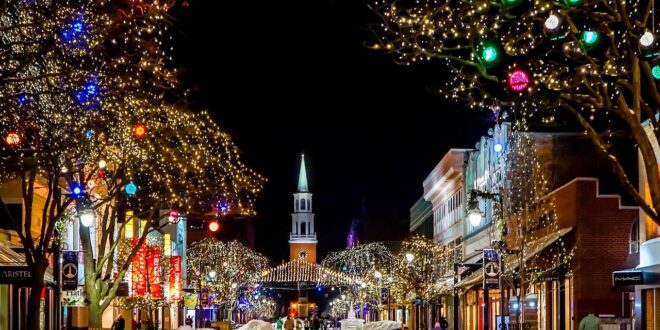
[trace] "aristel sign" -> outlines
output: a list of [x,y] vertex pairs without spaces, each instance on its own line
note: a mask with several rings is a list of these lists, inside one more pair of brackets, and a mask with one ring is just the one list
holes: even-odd
[[31,286],[32,278],[31,270],[26,266],[12,266],[10,267],[0,267],[0,284],[11,284],[16,285]]

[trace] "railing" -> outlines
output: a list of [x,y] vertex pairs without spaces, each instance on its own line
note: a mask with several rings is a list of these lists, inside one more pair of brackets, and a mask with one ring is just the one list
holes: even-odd
[[316,234],[290,234],[290,240],[299,239],[301,240],[304,239],[316,240]]

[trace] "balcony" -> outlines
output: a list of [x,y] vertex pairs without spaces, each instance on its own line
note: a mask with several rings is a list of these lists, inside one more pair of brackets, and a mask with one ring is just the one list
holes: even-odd
[[290,241],[297,240],[307,240],[316,241],[316,234],[290,234]]

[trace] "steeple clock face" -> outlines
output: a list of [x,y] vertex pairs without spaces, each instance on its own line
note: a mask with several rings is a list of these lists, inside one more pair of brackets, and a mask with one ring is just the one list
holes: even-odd
[[302,250],[298,252],[298,257],[301,259],[306,259],[308,255],[307,251],[306,250]]

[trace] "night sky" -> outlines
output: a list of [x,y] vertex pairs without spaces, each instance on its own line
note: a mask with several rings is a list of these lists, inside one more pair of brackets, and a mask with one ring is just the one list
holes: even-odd
[[175,10],[176,26],[175,62],[183,71],[183,84],[194,91],[190,98],[193,108],[210,110],[223,129],[231,133],[242,152],[243,160],[269,179],[257,202],[256,249],[276,261],[287,258],[292,206],[292,194],[295,190],[301,151],[306,155],[311,190],[314,194],[314,208],[320,253],[343,248],[352,218],[359,215],[362,204],[366,205],[367,219],[361,223],[360,242],[405,237],[410,207],[422,195],[422,181],[450,147],[471,147],[492,123],[487,114],[462,109],[460,105],[447,102],[430,92],[447,74],[441,65],[407,68],[397,66],[387,55],[367,49],[364,45],[373,38],[367,26],[376,20],[364,0],[335,0],[229,1],[191,0],[189,6]]

